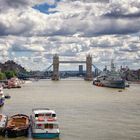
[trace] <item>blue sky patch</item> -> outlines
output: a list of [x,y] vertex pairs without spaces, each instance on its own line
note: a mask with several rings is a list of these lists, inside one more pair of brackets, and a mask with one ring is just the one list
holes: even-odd
[[58,12],[56,11],[49,11],[49,9],[53,9],[57,7],[57,2],[61,1],[60,0],[56,0],[58,1],[54,3],[56,4],[50,5],[47,3],[45,3],[33,6],[33,8],[38,10],[43,13],[48,14],[52,14]]

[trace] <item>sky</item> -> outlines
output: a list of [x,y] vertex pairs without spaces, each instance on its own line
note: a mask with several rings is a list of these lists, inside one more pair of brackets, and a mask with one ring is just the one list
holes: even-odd
[[[13,60],[17,63],[20,64],[28,70],[44,70],[52,64],[52,59],[54,54],[58,54],[61,60],[85,60],[88,54],[92,55],[92,61],[98,68],[102,69],[105,65],[109,66],[111,59],[114,59],[115,64],[119,67],[122,65],[125,66],[127,65],[130,69],[140,69],[140,0],[0,0],[0,62],[3,63],[8,60]],[[78,69],[78,65],[65,64],[61,64],[61,69]]]

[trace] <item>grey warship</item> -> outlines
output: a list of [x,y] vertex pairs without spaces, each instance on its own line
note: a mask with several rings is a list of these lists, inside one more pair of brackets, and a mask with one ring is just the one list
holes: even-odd
[[124,81],[121,77],[121,74],[117,71],[116,70],[112,59],[111,64],[111,69],[109,70],[107,70],[106,66],[103,71],[102,71],[100,75],[93,79],[93,84],[95,85],[107,87],[116,88],[120,88],[124,89],[125,87],[125,79]]

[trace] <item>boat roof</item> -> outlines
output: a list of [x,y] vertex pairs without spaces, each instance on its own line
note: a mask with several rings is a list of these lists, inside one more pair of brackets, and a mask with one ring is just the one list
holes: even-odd
[[51,110],[47,108],[35,108],[37,109],[32,109],[32,110],[35,114],[39,114],[43,113],[43,114],[47,113],[56,114],[54,110]]

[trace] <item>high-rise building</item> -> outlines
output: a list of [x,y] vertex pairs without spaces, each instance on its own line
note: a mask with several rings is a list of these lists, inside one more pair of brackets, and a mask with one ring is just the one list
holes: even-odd
[[82,74],[83,74],[83,65],[79,65],[79,73]]

